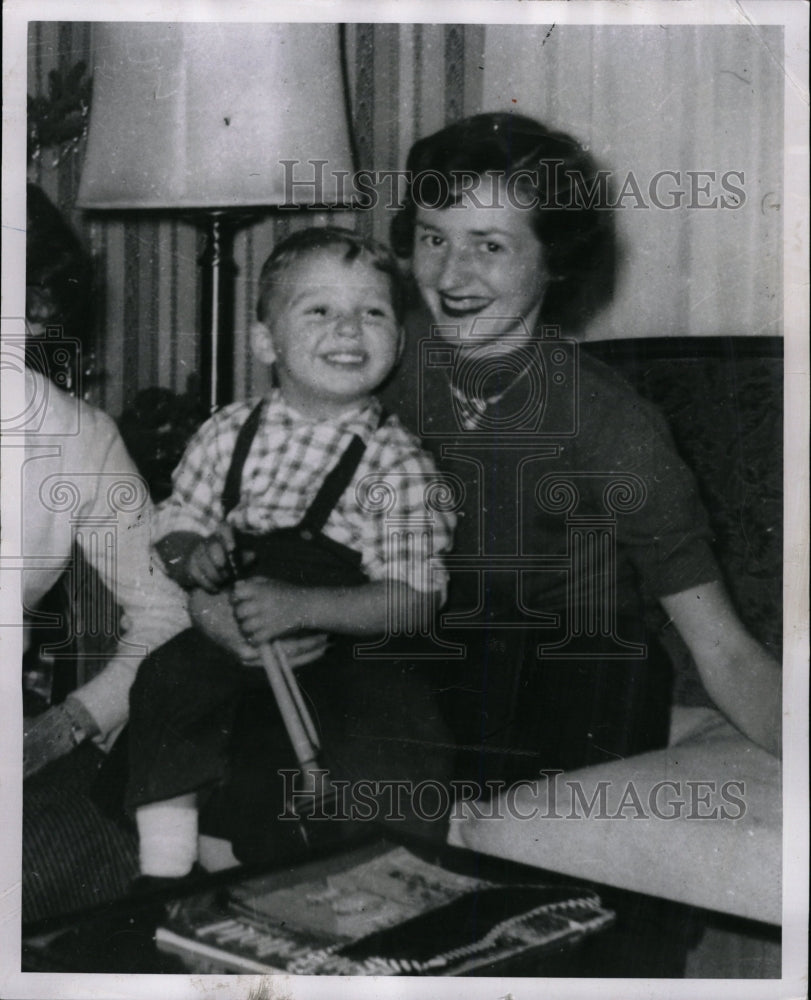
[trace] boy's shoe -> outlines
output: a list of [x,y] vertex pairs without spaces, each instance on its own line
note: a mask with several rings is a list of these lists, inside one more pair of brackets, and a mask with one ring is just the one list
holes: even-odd
[[160,896],[174,894],[185,894],[193,890],[204,887],[209,878],[209,873],[196,862],[190,872],[183,876],[175,877],[166,877],[143,875],[136,877],[130,885],[129,895],[140,898],[152,896]]

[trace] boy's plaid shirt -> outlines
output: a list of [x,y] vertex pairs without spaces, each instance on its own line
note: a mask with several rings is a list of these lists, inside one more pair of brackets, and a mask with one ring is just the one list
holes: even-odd
[[[285,403],[278,389],[272,389],[243,470],[240,502],[227,518],[234,528],[259,534],[299,524],[329,471],[334,467],[356,433],[367,445],[352,481],[332,511],[323,529],[327,536],[361,553],[363,569],[371,580],[399,579],[419,590],[446,591],[447,574],[439,558],[451,548],[456,517],[450,512],[433,510],[424,500],[440,477],[432,459],[393,415],[378,428],[381,405],[377,399],[332,421],[307,420]],[[240,428],[256,401],[230,404],[219,411],[197,431],[173,475],[173,495],[158,506],[154,534],[156,540],[176,531],[191,531],[207,537],[222,523],[222,491]],[[424,535],[430,524],[428,553]],[[376,491],[375,483],[387,484]],[[393,507],[386,499],[397,498]]]

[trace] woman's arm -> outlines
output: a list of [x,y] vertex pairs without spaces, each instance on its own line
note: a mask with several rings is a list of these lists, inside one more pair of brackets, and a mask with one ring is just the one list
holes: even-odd
[[[79,540],[88,563],[113,595],[121,610],[122,639],[104,670],[72,694],[95,719],[100,734],[105,738],[127,720],[129,689],[142,659],[189,626],[185,593],[165,575],[151,548],[154,510],[146,494],[146,485],[138,474],[114,424],[105,414],[94,411],[96,422],[89,430],[85,461],[89,474],[84,480],[93,485],[92,500],[82,507],[81,518],[92,530],[82,531]],[[114,557],[101,545],[92,544],[95,518],[109,517],[111,504],[114,508],[116,528]],[[123,503],[141,489],[144,493],[144,502]],[[116,504],[118,493],[112,486],[117,485],[124,500]]]
[[[128,695],[138,667],[144,656],[189,626],[185,596],[178,586],[166,577],[151,553],[152,506],[148,499],[147,488],[131,460],[113,421],[105,414],[84,404],[70,403],[56,390],[49,398],[49,419],[56,423],[65,405],[80,406],[80,433],[61,445],[57,477],[72,482],[79,499],[77,508],[52,514],[49,533],[28,539],[32,551],[68,553],[74,533],[88,567],[94,571],[79,595],[95,613],[109,598],[96,584],[100,581],[113,596],[121,612],[120,641],[104,668],[85,684],[71,693],[63,705],[55,706],[26,724],[24,742],[25,776],[72,749],[82,739],[93,737],[105,748],[111,744],[128,715]],[[28,493],[34,482],[27,482],[26,496],[36,512],[37,493]]]
[[780,666],[746,630],[738,618],[725,589],[719,581],[713,581],[682,592],[661,598],[661,604],[676,626],[692,655],[708,693],[733,724],[746,736],[775,755],[780,755],[782,728],[782,676]]

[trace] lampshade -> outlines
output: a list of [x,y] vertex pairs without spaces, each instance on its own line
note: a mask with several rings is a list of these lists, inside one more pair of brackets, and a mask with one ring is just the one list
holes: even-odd
[[334,206],[346,203],[338,173],[353,170],[337,25],[327,24],[120,23],[97,24],[94,28],[95,65],[88,143],[78,198],[80,207],[96,209],[224,209],[263,206]]

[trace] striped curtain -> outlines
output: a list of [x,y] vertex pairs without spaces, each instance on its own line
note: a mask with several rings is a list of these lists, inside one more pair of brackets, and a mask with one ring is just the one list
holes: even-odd
[[[351,99],[360,168],[402,169],[411,142],[459,118],[482,111],[513,109],[568,131],[588,146],[624,197],[618,217],[623,259],[615,300],[586,333],[587,338],[781,333],[781,218],[783,89],[781,28],[654,26],[355,24],[346,28]],[[47,152],[31,176],[72,219],[92,250],[100,278],[98,367],[102,374],[92,400],[117,415],[142,388],[159,384],[182,392],[198,365],[200,233],[188,223],[143,217],[125,222],[88,219],[74,209],[82,150],[51,167]],[[320,220],[310,215],[266,219],[240,231],[236,243],[236,395],[248,396],[260,388],[246,347],[258,272],[275,242],[291,230]],[[93,32],[89,23],[35,22],[29,31],[29,94],[46,93],[50,69],[67,69],[82,59],[92,66]],[[391,212],[382,204],[368,213],[337,213],[335,221],[387,239]],[[725,194],[720,176],[731,174],[728,183],[745,193],[742,206],[702,208]],[[657,175],[663,175],[656,192],[663,203],[681,190],[682,205],[666,209],[651,202],[650,188]]]

